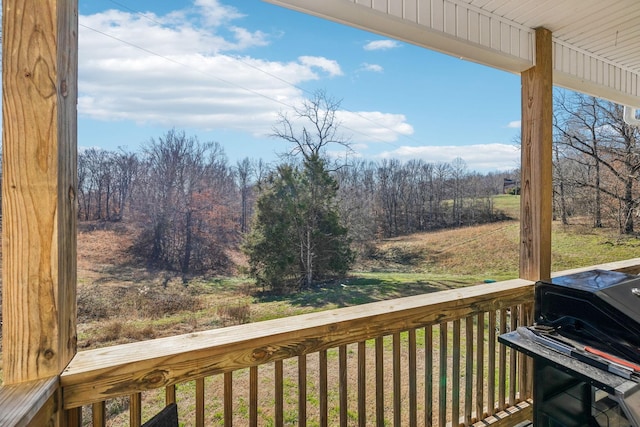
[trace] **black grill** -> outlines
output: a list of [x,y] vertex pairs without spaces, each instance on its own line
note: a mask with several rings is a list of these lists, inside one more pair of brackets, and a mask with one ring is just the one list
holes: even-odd
[[534,357],[534,427],[640,427],[640,277],[618,272],[595,270],[560,277],[535,283],[535,326],[522,327],[498,338],[501,342]]
[[612,271],[596,270],[555,278],[548,282],[538,282],[535,287],[535,317],[537,325],[550,327],[560,335],[636,363],[640,363],[640,277]]

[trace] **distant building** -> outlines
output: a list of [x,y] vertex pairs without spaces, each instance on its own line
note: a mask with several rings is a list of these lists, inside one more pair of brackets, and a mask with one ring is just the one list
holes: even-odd
[[503,186],[503,194],[519,194],[519,181],[515,179],[505,178],[504,177]]

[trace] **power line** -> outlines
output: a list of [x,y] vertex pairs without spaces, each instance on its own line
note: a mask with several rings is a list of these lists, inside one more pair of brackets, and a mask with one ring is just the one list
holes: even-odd
[[196,69],[186,64],[153,51],[131,42],[122,39],[102,31],[83,24],[78,25],[82,27],[132,47],[175,64],[215,79],[228,85],[236,87],[284,106],[292,108],[292,106],[269,96],[249,88],[230,81],[219,77],[211,73]]
[[[291,109],[296,107],[252,89],[219,77],[212,73],[197,69],[181,62],[156,52],[102,31],[83,24],[78,24],[82,27],[127,45],[163,59],[191,70],[213,78],[228,85],[233,86],[276,103]],[[234,56],[226,55],[229,58],[246,66],[264,74],[302,92],[312,95],[313,93],[306,89],[250,63]],[[407,135],[401,133],[358,112],[347,109],[343,110],[355,115],[381,128],[386,129],[402,138],[405,138],[417,143],[421,142]],[[134,9],[116,0],[107,0],[112,3],[162,27],[167,27],[163,23],[153,19],[143,12]],[[341,124],[342,127],[350,131],[361,135],[366,138],[378,141],[399,148],[400,146],[391,142],[382,139],[373,135],[366,134]]]

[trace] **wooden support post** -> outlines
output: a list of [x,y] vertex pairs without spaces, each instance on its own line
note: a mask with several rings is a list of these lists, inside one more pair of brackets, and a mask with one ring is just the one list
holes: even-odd
[[2,30],[3,139],[3,183],[2,187],[3,253],[3,368],[5,385],[58,376],[76,353],[76,285],[77,89],[77,0],[3,0]]
[[552,60],[552,36],[549,30],[539,27],[536,31],[536,65],[522,73],[522,125],[521,148],[522,157],[521,172],[521,209],[520,278],[534,281],[551,278],[551,231],[552,209]]

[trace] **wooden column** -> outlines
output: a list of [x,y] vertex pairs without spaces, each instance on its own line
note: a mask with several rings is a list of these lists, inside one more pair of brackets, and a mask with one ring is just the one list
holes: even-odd
[[77,112],[77,0],[3,0],[2,33],[3,135],[2,238],[3,260],[2,274],[3,286],[3,368],[5,385],[58,376],[76,353],[76,226]]
[[552,60],[552,36],[550,30],[538,28],[535,35],[536,43],[536,65],[522,73],[522,125],[521,148],[522,157],[521,168],[521,213],[520,278],[531,280],[549,279],[551,270],[551,231],[552,209]]

